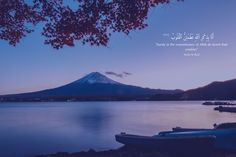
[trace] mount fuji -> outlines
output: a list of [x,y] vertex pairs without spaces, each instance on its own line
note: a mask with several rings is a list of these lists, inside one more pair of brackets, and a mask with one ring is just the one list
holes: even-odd
[[81,83],[93,84],[97,83],[106,84],[120,84],[119,82],[113,81],[113,80],[98,72],[93,72],[80,79],[72,83],[78,83],[83,84]]
[[181,90],[168,90],[156,89],[144,88],[136,86],[123,84],[115,81],[98,72],[93,72],[85,76],[80,79],[73,82],[56,88],[44,90],[36,92],[0,96],[0,101],[84,101],[107,100],[147,100],[154,95],[159,94],[172,94],[181,93]]

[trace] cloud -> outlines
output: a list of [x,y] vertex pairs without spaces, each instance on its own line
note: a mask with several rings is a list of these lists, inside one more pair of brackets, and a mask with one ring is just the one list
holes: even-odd
[[105,71],[105,74],[110,75],[117,76],[115,77],[123,78],[123,74],[116,73],[111,71],[107,71],[106,73]]
[[132,75],[132,73],[128,72],[123,72],[123,74],[128,75]]
[[105,74],[107,75],[111,75],[116,77],[123,78],[129,75],[133,75],[131,73],[127,72],[118,73],[111,71],[106,71]]

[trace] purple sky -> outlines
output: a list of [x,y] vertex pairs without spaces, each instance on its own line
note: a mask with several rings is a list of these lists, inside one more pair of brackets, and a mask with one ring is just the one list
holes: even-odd
[[[96,47],[84,46],[78,43],[72,48],[66,47],[60,50],[55,50],[49,46],[43,44],[43,37],[40,36],[40,27],[33,33],[24,38],[21,43],[14,47],[10,46],[6,41],[0,41],[0,94],[18,93],[22,92],[35,91],[60,86],[78,79],[86,74],[95,71],[104,73],[108,71],[117,73],[128,72],[133,74],[121,78],[114,75],[108,75],[110,78],[123,83],[153,88],[176,89],[189,89],[205,85],[213,81],[221,81],[236,78],[236,39],[236,21],[235,17],[236,13],[236,0],[186,0],[183,2],[175,2],[155,8],[150,13],[148,21],[149,27],[144,30],[132,32],[129,36],[121,34],[114,34],[111,39],[108,47]],[[198,33],[210,33],[214,32],[215,36],[211,42],[216,43],[224,42],[230,44],[226,47],[210,47],[199,48],[197,52],[201,55],[197,57],[188,57],[184,56],[184,48],[165,48],[156,46],[155,43],[160,43],[168,41],[163,35],[163,33],[179,33],[177,32]]]

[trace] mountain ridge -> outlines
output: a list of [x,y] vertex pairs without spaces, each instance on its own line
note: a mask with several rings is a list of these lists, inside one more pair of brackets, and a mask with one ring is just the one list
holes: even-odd
[[181,98],[181,99],[188,100],[188,99],[195,100],[231,100],[236,99],[236,79],[229,79],[231,80],[221,81],[215,81],[209,84],[208,85],[193,89],[188,90],[184,92]]
[[0,96],[0,101],[69,101],[97,101],[101,100],[104,101],[137,100],[157,101],[160,100],[173,100],[177,101],[186,100],[236,100],[236,79],[234,79],[223,81],[215,81],[204,86],[184,91],[176,89],[172,90],[157,89],[145,88],[137,86],[123,84],[113,80],[98,72],[93,72],[79,79],[65,85],[59,87],[33,92],[17,94],[5,95]]
[[156,101],[160,100],[164,101],[171,100],[177,101],[194,100],[204,101],[205,100],[236,100],[236,79],[229,79],[231,80],[221,81],[215,81],[204,86],[188,90],[181,92],[183,93],[171,94],[158,94],[150,98],[150,100],[156,100]]
[[159,94],[173,94],[183,92],[179,90],[168,90],[156,89],[146,88],[130,85],[123,84],[113,80],[98,72],[93,72],[77,80],[65,85],[58,87],[35,92],[16,94],[0,96],[0,101],[51,101],[49,100],[55,101],[60,100],[58,101],[73,100],[71,99],[78,100],[134,100],[149,99],[152,95]]

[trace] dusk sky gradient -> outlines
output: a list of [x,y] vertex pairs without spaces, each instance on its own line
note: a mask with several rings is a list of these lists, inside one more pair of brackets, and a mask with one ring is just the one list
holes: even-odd
[[[5,41],[0,40],[0,94],[20,93],[25,92],[41,90],[60,86],[76,80],[91,72],[97,71],[105,74],[106,71],[111,71],[119,73],[128,72],[133,74],[123,78],[107,75],[110,78],[123,83],[145,87],[169,89],[189,89],[205,85],[213,81],[222,81],[236,78],[236,39],[236,17],[236,0],[186,0],[183,2],[173,2],[167,5],[161,5],[151,10],[148,21],[149,26],[145,29],[140,31],[134,31],[128,36],[116,33],[112,35],[108,47],[92,47],[86,44],[85,46],[78,42],[75,47],[65,47],[59,50],[54,49],[48,45],[43,45],[44,37],[40,35],[41,29],[39,25],[35,32],[30,34],[26,37],[15,47],[11,46]],[[210,33],[214,32],[215,36],[214,42],[222,42],[230,44],[226,47],[208,48],[201,48],[197,51],[201,55],[197,57],[185,57],[183,48],[163,48],[155,45],[156,42],[160,43],[164,41],[163,33],[176,33],[178,32],[201,33]]]

